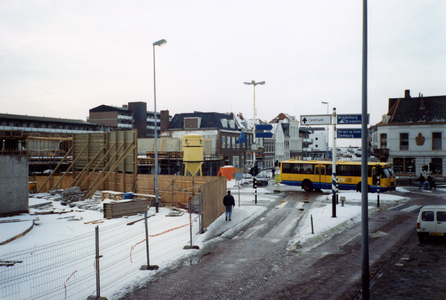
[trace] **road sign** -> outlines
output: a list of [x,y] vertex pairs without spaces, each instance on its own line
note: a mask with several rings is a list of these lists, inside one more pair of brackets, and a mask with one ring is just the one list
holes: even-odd
[[270,132],[256,132],[255,137],[258,138],[272,138],[272,133]]
[[270,124],[260,124],[256,125],[256,131],[259,130],[267,131],[272,130],[272,125]]
[[356,138],[360,139],[361,137],[361,129],[349,128],[351,129],[339,129],[338,127],[337,132],[337,138]]
[[258,124],[260,125],[256,125],[256,130],[255,137],[258,138],[271,138],[273,133],[269,132],[273,128],[271,124]]
[[[362,124],[362,115],[360,114],[351,114],[339,115],[338,113],[337,118],[337,123],[338,125],[347,124]],[[370,115],[368,113],[367,124],[369,124],[369,117]]]
[[330,125],[332,116],[330,115],[302,115],[301,118],[301,122],[300,120],[301,125]]
[[234,174],[234,178],[237,180],[242,180],[243,176],[243,174],[239,172],[237,172]]

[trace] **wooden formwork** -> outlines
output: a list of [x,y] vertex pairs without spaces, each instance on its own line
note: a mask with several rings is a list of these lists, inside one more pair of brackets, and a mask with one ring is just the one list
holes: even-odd
[[[227,186],[227,180],[225,177],[205,176],[192,176],[158,175],[158,193],[161,201],[164,206],[168,206],[172,205],[176,207],[187,207],[190,199],[202,192],[204,220],[203,226],[207,227],[220,215],[226,210],[222,203],[223,198],[226,194]],[[145,194],[155,194],[155,175],[151,175],[139,174],[137,180],[137,192]]]
[[[106,181],[99,186],[98,190],[110,190],[120,192],[128,192],[133,191],[134,185],[133,174],[126,174],[114,172],[108,177]],[[59,181],[60,177],[59,175],[54,175],[50,181],[46,181],[48,177],[44,175],[39,176],[33,176],[32,178],[36,183],[36,188],[41,190],[39,192],[46,192],[52,189],[55,183]],[[74,173],[64,177],[57,187],[57,188],[64,189],[69,188],[73,180],[78,174],[79,172]],[[94,172],[91,177],[80,186],[82,191],[86,191],[97,177],[101,178],[102,174],[101,172]],[[43,187],[42,185],[45,183]]]
[[[226,210],[222,202],[227,190],[227,181],[226,177],[207,176],[192,176],[158,175],[158,188],[160,200],[164,206],[169,206],[173,203],[174,207],[187,207],[189,200],[200,193],[202,194],[203,204],[203,227],[207,227]],[[132,192],[153,195],[155,194],[155,175],[139,174],[137,178],[136,182],[132,181],[133,174],[125,174],[116,172],[110,175],[107,180],[97,189],[120,192]],[[72,181],[77,176],[77,172],[69,176],[65,176],[58,187],[64,189],[69,187]],[[39,189],[47,178],[47,176],[35,176],[32,181],[36,181],[36,185]],[[42,189],[43,192],[51,190],[51,181],[48,181]],[[88,181],[93,181],[97,176],[101,176],[101,172],[95,172]],[[85,186],[81,186],[81,190],[85,190],[91,183],[86,181]],[[59,176],[54,176],[54,182],[59,181]]]

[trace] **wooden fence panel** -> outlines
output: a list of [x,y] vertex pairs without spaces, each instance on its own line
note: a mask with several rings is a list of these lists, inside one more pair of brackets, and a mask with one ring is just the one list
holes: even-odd
[[[206,228],[226,210],[222,203],[223,198],[226,194],[227,188],[227,177],[199,176],[188,177],[171,175],[158,175],[158,188],[160,200],[165,207],[170,207],[172,203],[176,207],[187,207],[191,197],[201,192],[203,196],[203,226]],[[120,192],[132,192],[155,195],[155,175],[139,174],[135,183],[133,181],[133,174],[126,174],[115,172],[102,185],[98,190],[108,190]],[[59,188],[66,189],[77,174],[74,175],[66,176],[60,184]],[[31,180],[36,182],[36,187],[39,188],[48,176],[36,176]],[[96,172],[90,178],[88,184],[86,182],[80,189],[84,190],[102,173]],[[42,191],[43,192],[50,190],[51,181],[48,181]],[[53,176],[53,183],[57,182],[61,176]]]
[[217,177],[217,179],[204,184],[200,188],[203,195],[203,223],[203,227],[206,228],[225,211],[225,207],[223,204],[223,198],[226,194],[227,188],[227,181],[226,177]]

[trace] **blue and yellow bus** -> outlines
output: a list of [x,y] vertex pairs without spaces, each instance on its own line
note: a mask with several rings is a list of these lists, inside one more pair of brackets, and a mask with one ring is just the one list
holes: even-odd
[[[328,161],[312,161],[288,160],[281,162],[280,170],[281,174],[281,183],[286,185],[299,186],[306,191],[325,189],[332,189],[332,162]],[[367,171],[369,192],[377,192],[379,177],[379,184],[380,192],[390,190],[394,190],[396,186],[396,178],[390,163],[369,162]],[[349,161],[336,161],[337,169],[336,174],[338,178],[338,190],[361,190],[361,162]]]

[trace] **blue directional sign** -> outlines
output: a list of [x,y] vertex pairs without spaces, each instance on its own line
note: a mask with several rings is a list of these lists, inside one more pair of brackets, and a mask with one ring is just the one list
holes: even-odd
[[255,136],[257,137],[255,138],[270,138],[272,137],[272,133],[270,132],[256,132]]
[[353,128],[349,129],[339,129],[338,127],[337,132],[337,138],[355,138],[360,139],[361,137],[361,129],[357,129]]
[[271,124],[259,124],[257,125],[256,126],[256,130],[255,137],[258,138],[271,138],[272,136],[272,132],[268,132],[273,128]]
[[269,131],[267,130],[272,130],[272,125],[270,124],[259,124],[257,125],[256,126],[256,131],[259,130],[259,131],[262,130],[262,131],[266,130]]
[[[337,124],[341,125],[344,124],[362,124],[362,115],[360,114],[348,114],[344,115],[337,115]],[[369,117],[370,115],[368,113],[367,124],[369,124]]]

